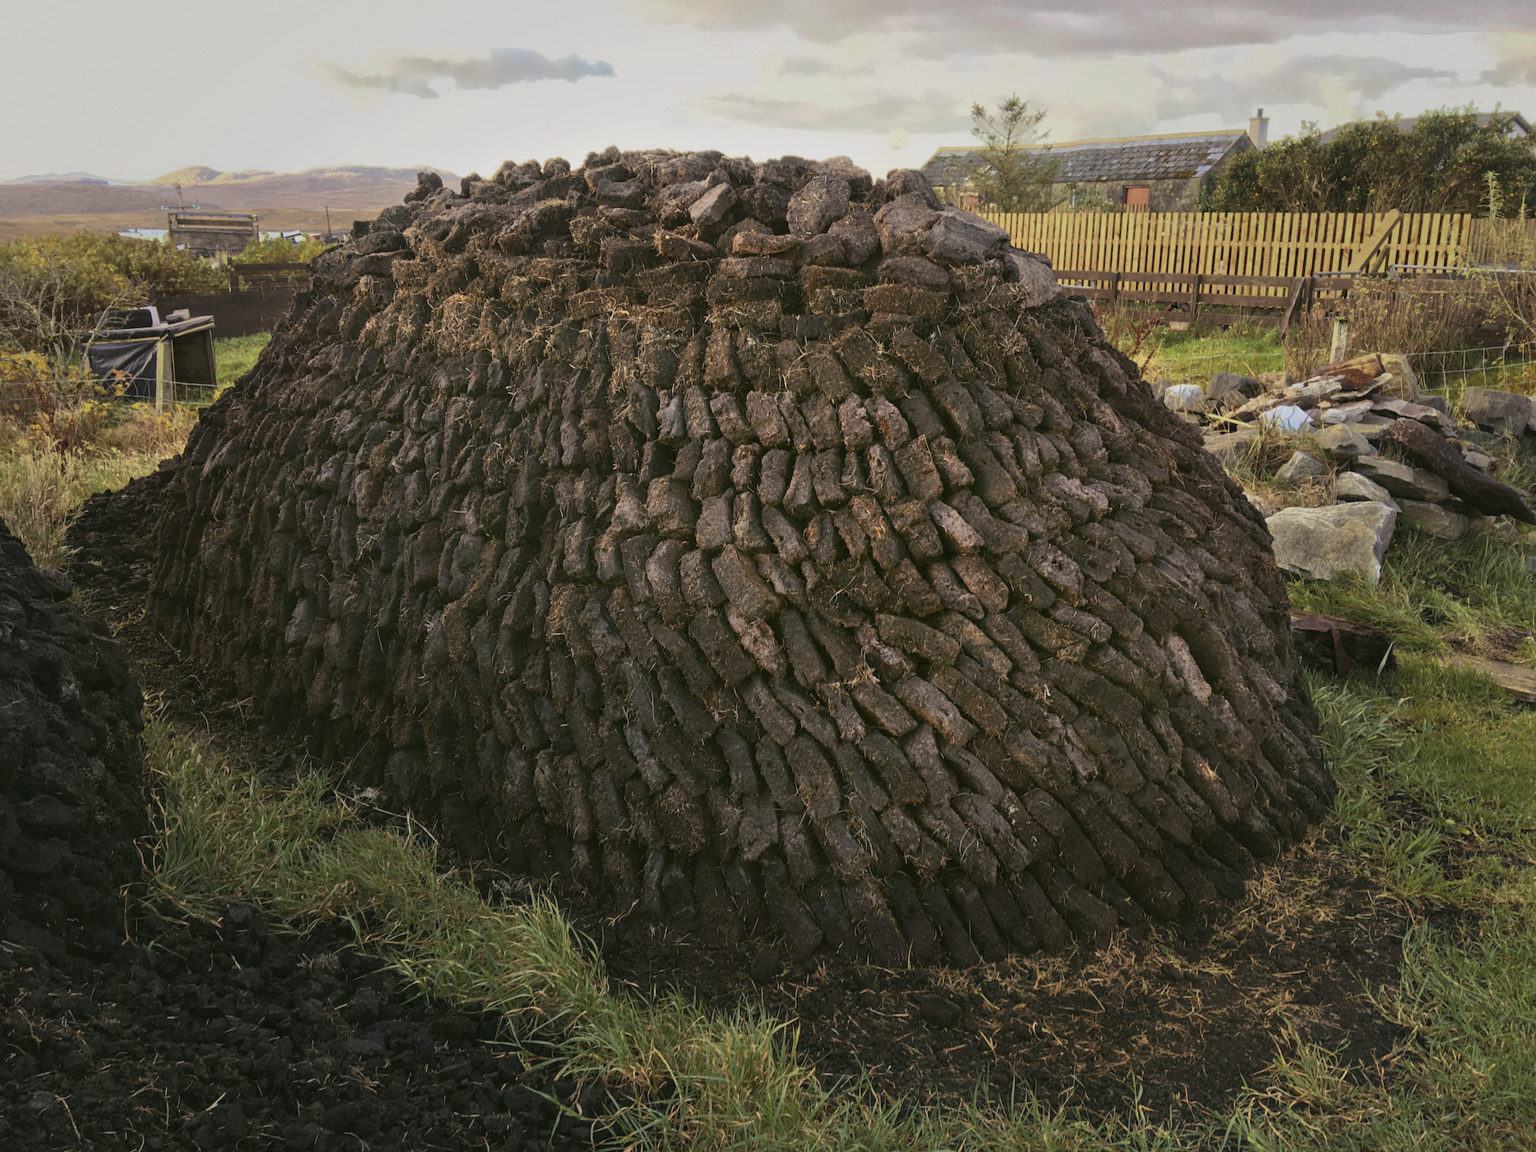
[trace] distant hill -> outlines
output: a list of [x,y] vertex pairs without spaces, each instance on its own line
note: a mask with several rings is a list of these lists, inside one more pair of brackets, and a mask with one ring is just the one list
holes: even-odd
[[23,176],[0,182],[0,186],[13,185],[68,182],[97,184],[116,184],[123,183],[89,173],[83,172],[73,172],[69,173],[52,173]]
[[[189,166],[145,183],[112,183],[87,173],[26,177],[0,184],[0,240],[20,235],[78,231],[116,231],[128,227],[165,227],[165,206],[175,207],[179,202],[209,210],[256,213],[265,228],[324,230],[329,207],[332,228],[348,228],[353,218],[366,218],[401,200],[416,187],[417,169],[338,164],[289,174],[257,170],[225,172],[204,166]],[[457,175],[435,168],[448,184],[458,181]]]

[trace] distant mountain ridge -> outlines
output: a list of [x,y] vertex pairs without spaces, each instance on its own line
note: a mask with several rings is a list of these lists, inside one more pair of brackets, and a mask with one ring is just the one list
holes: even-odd
[[72,172],[68,173],[52,173],[28,175],[0,181],[0,186],[45,183],[84,183],[114,185],[125,183],[122,181],[114,180],[86,172]]
[[20,177],[0,184],[0,235],[76,231],[116,231],[126,227],[165,227],[165,208],[181,205],[209,210],[253,213],[261,217],[263,227],[324,229],[329,208],[333,227],[347,227],[353,217],[366,217],[400,201],[416,187],[418,171],[436,170],[450,186],[460,179],[452,172],[427,166],[406,168],[364,165],[330,165],[288,174],[261,170],[223,171],[205,166],[189,166],[145,182],[116,182],[88,173]]

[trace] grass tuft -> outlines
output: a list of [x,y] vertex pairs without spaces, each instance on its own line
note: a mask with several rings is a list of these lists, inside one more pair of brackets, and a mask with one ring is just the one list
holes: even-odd
[[67,563],[71,552],[64,539],[70,518],[81,503],[92,493],[116,489],[151,470],[162,457],[158,452],[104,450],[62,456],[30,444],[0,456],[0,517],[25,544],[38,567],[60,569]]

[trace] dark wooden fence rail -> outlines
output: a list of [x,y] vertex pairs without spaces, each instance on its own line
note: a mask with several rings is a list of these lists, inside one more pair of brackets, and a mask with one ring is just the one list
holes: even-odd
[[212,315],[215,322],[215,335],[219,337],[242,336],[272,331],[285,316],[298,290],[294,287],[267,286],[220,294],[158,297],[153,302],[163,315],[172,310],[186,308],[195,316]]
[[1070,292],[1114,306],[1126,304],[1159,306],[1173,318],[1192,320],[1202,318],[1226,324],[1241,319],[1287,329],[1296,317],[1318,306],[1332,309],[1345,299],[1354,277],[1336,275],[1291,277],[1059,270],[1055,277]]

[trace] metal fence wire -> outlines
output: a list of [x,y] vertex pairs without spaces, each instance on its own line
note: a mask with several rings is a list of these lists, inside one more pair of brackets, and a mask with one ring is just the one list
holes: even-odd
[[[98,383],[75,380],[53,379],[36,381],[0,381],[0,415],[14,420],[29,421],[46,408],[53,406],[69,407],[90,400],[109,400],[116,403],[154,404],[153,399],[117,397]],[[203,383],[175,381],[168,381],[171,404],[188,407],[204,407],[214,401],[219,388]]]
[[1477,386],[1529,395],[1536,394],[1536,341],[1465,349],[1418,353],[1409,356],[1409,362],[1425,387],[1444,392],[1458,399],[1467,387]]

